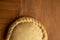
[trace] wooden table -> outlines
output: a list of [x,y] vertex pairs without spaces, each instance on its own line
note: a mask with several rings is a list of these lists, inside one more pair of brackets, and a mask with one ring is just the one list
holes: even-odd
[[60,40],[60,0],[0,0],[0,40],[5,40],[6,32],[7,34],[7,29],[12,22],[18,18],[24,16],[28,16],[33,17],[40,21],[41,21],[41,22],[45,27],[47,31],[49,39],[47,40]]

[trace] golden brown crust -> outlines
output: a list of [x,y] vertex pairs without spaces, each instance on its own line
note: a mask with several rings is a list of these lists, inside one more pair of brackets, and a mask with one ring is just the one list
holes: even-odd
[[43,32],[43,36],[42,40],[48,40],[47,33],[44,27],[40,22],[33,18],[29,17],[24,17],[17,19],[10,27],[7,34],[6,40],[9,40],[12,34],[13,29],[17,26],[15,25],[18,25],[20,23],[31,22],[39,26],[42,31],[43,29],[42,34]]

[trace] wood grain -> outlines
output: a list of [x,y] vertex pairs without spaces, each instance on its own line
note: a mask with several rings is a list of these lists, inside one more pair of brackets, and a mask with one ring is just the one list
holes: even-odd
[[45,27],[47,31],[49,39],[47,40],[60,40],[60,0],[0,0],[0,40],[6,40],[4,38],[6,35],[5,36],[6,32],[6,31],[9,26],[7,26],[13,22],[13,20],[14,20],[18,18],[19,17],[24,16],[28,16],[33,17],[40,21],[41,21],[41,22]]

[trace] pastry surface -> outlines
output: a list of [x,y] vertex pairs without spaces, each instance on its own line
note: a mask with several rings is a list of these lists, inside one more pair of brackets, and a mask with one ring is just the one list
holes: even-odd
[[10,27],[8,31],[7,37],[6,40],[48,40],[46,31],[44,27],[45,26],[41,26],[43,25],[38,21],[33,18],[26,17],[22,17],[24,18],[21,18],[15,21]]
[[23,23],[19,25],[17,25],[17,26],[14,30],[10,39],[11,40],[42,40],[43,35],[42,30],[38,27],[39,26],[32,23]]

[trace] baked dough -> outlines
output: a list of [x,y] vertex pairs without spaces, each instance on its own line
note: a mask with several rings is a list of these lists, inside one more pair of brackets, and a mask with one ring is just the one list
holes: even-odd
[[42,25],[41,27],[41,24],[36,20],[32,18],[24,17],[19,19],[17,21],[11,25],[8,32],[7,39],[5,40],[47,40],[47,35],[46,31]]

